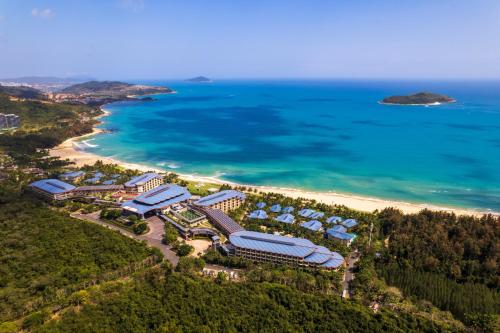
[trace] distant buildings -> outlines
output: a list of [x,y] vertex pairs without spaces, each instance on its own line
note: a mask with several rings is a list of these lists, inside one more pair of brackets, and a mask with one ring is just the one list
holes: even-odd
[[226,213],[241,206],[246,198],[245,194],[241,192],[234,190],[225,190],[206,196],[194,202],[194,205],[198,206],[211,208],[214,209],[218,209]]
[[85,176],[85,172],[81,171],[72,171],[64,173],[60,175],[59,174],[59,179],[66,181],[71,181],[75,182],[80,180]]
[[44,179],[33,182],[28,186],[34,193],[43,198],[50,200],[63,200],[68,198],[72,196],[72,192],[75,188],[75,186],[61,181],[57,179]]
[[312,231],[319,231],[322,227],[322,223],[316,220],[310,220],[312,221],[305,222],[299,225],[302,227],[308,229]]
[[229,235],[229,240],[231,245],[229,255],[231,255],[255,261],[289,265],[291,266],[320,268],[329,269],[337,269],[344,265],[344,259],[340,254],[333,252],[322,246],[319,246],[306,239],[289,237],[269,234],[244,230],[233,233]]
[[284,213],[275,218],[276,221],[289,224],[293,224],[295,220],[294,216],[293,215],[288,213]]
[[121,206],[125,214],[134,214],[141,218],[145,218],[162,212],[174,204],[186,201],[192,196],[186,188],[173,184],[164,184],[143,193],[132,200],[126,201]]
[[161,185],[163,182],[163,177],[156,173],[147,173],[134,177],[129,181],[124,184],[126,192],[130,192],[141,193],[146,192]]
[[6,114],[0,113],[0,130],[20,127],[20,117],[16,115],[12,114]]
[[256,210],[252,212],[248,215],[249,218],[254,219],[267,219],[268,215],[267,214],[264,210]]

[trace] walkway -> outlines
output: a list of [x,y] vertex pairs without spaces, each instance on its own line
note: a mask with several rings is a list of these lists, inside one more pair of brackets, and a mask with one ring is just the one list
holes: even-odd
[[115,225],[104,222],[99,219],[100,212],[94,212],[89,214],[71,213],[69,216],[82,220],[98,224],[109,229],[115,230],[128,237],[140,241],[145,241],[149,246],[159,248],[163,254],[165,259],[171,262],[174,266],[177,265],[179,258],[170,248],[170,247],[162,243],[162,240],[164,232],[164,222],[157,217],[152,217],[146,220],[149,228],[149,233],[142,235],[137,235]]
[[346,261],[347,261],[347,265],[343,280],[343,285],[342,298],[343,298],[347,299],[351,297],[350,284],[350,283],[354,278],[354,274],[353,272],[355,264],[358,260],[360,255],[360,253],[356,251],[352,251],[349,255]]

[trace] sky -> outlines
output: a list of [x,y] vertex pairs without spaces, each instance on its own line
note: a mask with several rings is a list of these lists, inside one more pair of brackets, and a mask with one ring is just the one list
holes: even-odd
[[175,79],[203,75],[213,78],[334,78],[413,79],[500,79],[500,0],[210,0],[38,0],[0,0],[0,78],[34,75],[51,76],[89,76],[101,79]]

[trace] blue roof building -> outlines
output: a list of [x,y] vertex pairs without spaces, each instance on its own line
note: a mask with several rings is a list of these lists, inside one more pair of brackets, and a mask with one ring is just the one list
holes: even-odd
[[100,178],[102,177],[94,177],[92,178],[91,178],[84,180],[85,183],[94,184],[96,184],[100,182]]
[[342,221],[343,220],[342,217],[336,216],[332,216],[328,218],[327,218],[326,222],[329,224],[335,224]]
[[75,181],[85,176],[85,172],[81,171],[69,171],[71,172],[66,172],[58,176],[62,180],[66,180]]
[[288,213],[284,213],[286,214],[282,214],[275,218],[275,220],[281,222],[285,223],[290,224],[294,223],[295,219],[293,215]]
[[333,226],[333,227],[328,230],[330,230],[334,232],[346,232],[347,230],[344,226],[340,225],[337,225]]
[[344,259],[340,254],[333,252],[322,246],[319,246],[306,239],[289,237],[250,231],[245,230],[234,233],[229,236],[229,240],[234,250],[233,255],[249,259],[255,261],[277,263],[302,267],[315,267],[329,269],[336,269],[340,267],[344,264]]
[[354,219],[347,219],[342,222],[342,223],[346,228],[350,228],[354,227],[358,225],[358,222]]
[[150,172],[152,173],[147,173],[134,177],[130,180],[124,184],[127,191],[141,193],[146,192],[156,187],[160,186],[163,182],[163,177],[156,173]]
[[264,202],[260,202],[256,204],[257,208],[262,209],[265,207],[266,207],[266,203]]
[[111,185],[115,183],[117,181],[114,179],[110,180],[108,180],[103,182],[102,184],[105,185]]
[[263,210],[255,210],[249,214],[249,218],[256,219],[266,219],[268,217],[266,212]]
[[271,205],[270,211],[274,213],[277,213],[281,212],[281,206],[280,204],[276,204],[272,206]]
[[319,212],[315,212],[309,216],[310,218],[314,219],[318,219],[323,217],[324,215],[324,213],[322,212],[317,211]]
[[327,231],[327,237],[330,238],[330,237],[340,241],[348,245],[348,247],[357,236],[355,234],[343,232],[335,231],[331,229],[330,229],[328,230]]
[[303,217],[307,217],[306,218],[311,216],[315,211],[311,209],[303,209],[299,211],[298,214]]
[[132,200],[124,202],[121,207],[125,213],[132,213],[137,215],[142,218],[143,218],[149,215],[153,215],[159,211],[161,211],[176,203],[186,201],[192,196],[186,188],[173,184],[165,184],[143,193]]
[[288,207],[284,207],[282,210],[283,213],[292,213],[294,211],[294,207],[290,206],[286,206]]
[[43,179],[34,182],[29,185],[29,188],[38,195],[51,200],[62,200],[67,198],[71,196],[71,193],[76,187],[70,184],[61,181],[57,179]]
[[227,212],[240,206],[246,198],[246,196],[244,193],[234,190],[224,190],[219,192],[211,194],[200,199],[194,202],[195,205],[205,207],[222,210],[223,212]]
[[313,231],[317,231],[321,229],[322,227],[322,223],[316,220],[310,220],[312,221],[305,222],[301,224],[300,225],[300,226],[310,230]]

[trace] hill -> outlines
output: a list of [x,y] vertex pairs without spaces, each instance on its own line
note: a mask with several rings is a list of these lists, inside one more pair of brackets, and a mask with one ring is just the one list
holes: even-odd
[[10,78],[0,79],[0,81],[5,82],[9,82],[14,83],[31,85],[46,84],[64,84],[69,85],[79,83],[86,81],[91,80],[90,78],[86,77],[68,77],[64,78],[49,76],[25,76],[27,77]]
[[425,105],[447,103],[451,103],[456,101],[452,98],[445,95],[427,92],[420,92],[415,94],[403,96],[392,96],[384,98],[382,101],[383,104],[413,105]]
[[40,90],[25,86],[6,86],[0,85],[0,93],[19,98],[30,99],[44,99],[46,98],[45,94],[41,91]]
[[171,88],[156,86],[139,85],[116,81],[90,81],[70,86],[62,90],[61,93],[70,94],[91,96],[92,97],[104,97],[123,98],[135,95],[143,95],[161,93],[170,93],[174,91],[170,89]]

